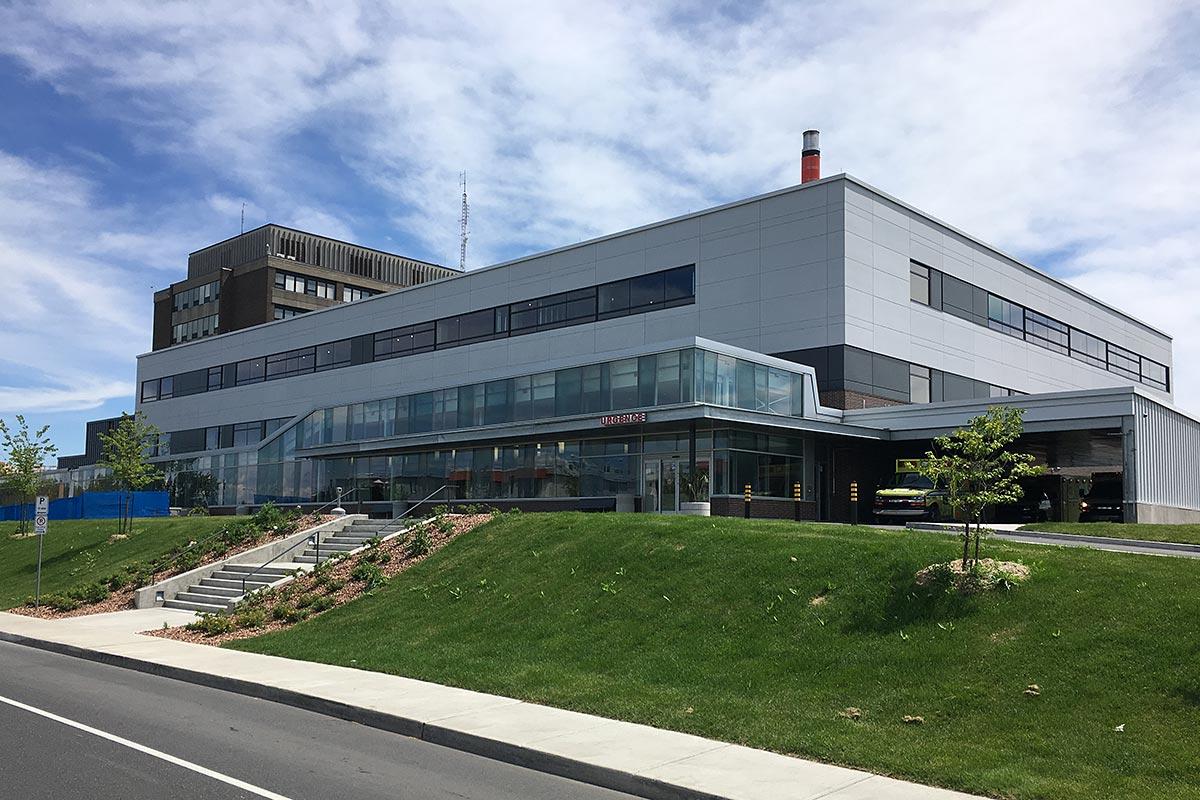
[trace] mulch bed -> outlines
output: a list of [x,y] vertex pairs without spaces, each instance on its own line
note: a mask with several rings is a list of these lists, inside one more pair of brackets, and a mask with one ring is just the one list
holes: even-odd
[[[132,608],[135,594],[140,587],[131,587],[112,592],[108,598],[100,602],[82,605],[72,611],[58,611],[44,605],[37,608],[30,606],[21,606],[10,609],[6,612],[44,619],[61,619],[126,610]],[[234,547],[213,560],[223,560],[240,553],[266,544],[281,535],[269,535],[259,540]],[[307,515],[297,520],[297,526],[285,536],[315,526],[334,519],[333,515]],[[182,570],[170,568],[154,573],[150,585],[198,567],[193,567],[186,570]],[[231,516],[231,520],[239,519]]]
[[1022,583],[1029,578],[1031,571],[1027,565],[1018,562],[1006,561],[984,558],[973,564],[969,563],[964,567],[961,560],[957,559],[950,562],[927,566],[916,573],[915,580],[918,586],[929,586],[937,583],[944,575],[948,575],[953,588],[969,593],[991,589],[1003,585],[999,580],[1002,576],[1016,583]]
[[[324,585],[319,584],[317,575],[308,573],[295,579],[272,594],[273,601],[288,602],[302,596],[327,597],[332,601],[331,609],[345,604],[362,595],[366,588],[365,582],[351,579],[351,574],[366,554],[371,553],[384,562],[377,564],[384,576],[390,578],[423,561],[454,539],[491,519],[491,514],[449,515],[443,516],[449,523],[445,532],[435,524],[427,523],[431,547],[426,554],[415,556],[409,555],[407,550],[411,534],[397,536],[373,549],[334,562],[325,580],[343,584],[332,592]],[[150,630],[147,634],[186,642],[219,645],[235,640],[249,638],[290,627],[299,623],[272,619],[268,615],[268,620],[261,625],[218,634],[209,634],[180,627]],[[312,619],[326,611],[311,613],[307,618]]]

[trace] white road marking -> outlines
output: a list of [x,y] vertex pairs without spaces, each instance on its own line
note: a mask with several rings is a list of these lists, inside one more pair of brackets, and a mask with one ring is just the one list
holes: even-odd
[[1,702],[119,744],[224,783],[249,792],[269,800],[290,800],[290,798],[215,771],[116,735],[0,695]]

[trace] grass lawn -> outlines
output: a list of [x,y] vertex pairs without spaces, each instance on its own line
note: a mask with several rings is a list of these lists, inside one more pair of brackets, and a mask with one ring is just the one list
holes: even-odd
[[[570,513],[505,515],[464,536],[375,593],[285,631],[234,643],[237,648],[395,673],[854,766],[979,793],[1020,798],[1200,797],[1200,562],[988,541],[986,555],[1024,561],[1035,569],[1028,585],[972,600],[927,592],[912,583],[917,568],[954,557],[959,545],[942,534],[732,519]],[[859,723],[838,716],[846,706],[863,710]],[[902,715],[923,715],[924,725],[903,725]],[[1040,684],[1041,697],[1023,696],[1030,683]]]
[[1133,524],[1101,522],[1083,523],[1057,522],[1043,522],[1024,525],[1019,530],[1024,530],[1068,534],[1099,536],[1135,540],[1200,544],[1200,524]]
[[[109,538],[117,529],[117,520],[77,520],[51,521],[44,541],[42,581],[42,593],[59,592],[77,584],[91,582],[117,571],[124,565],[134,561],[148,562],[177,546],[202,537],[228,524],[230,520],[217,517],[163,517],[134,519],[132,534],[127,539],[110,542]],[[14,522],[0,523],[0,610],[21,605],[34,594],[38,543],[35,537],[10,539],[18,524]]]

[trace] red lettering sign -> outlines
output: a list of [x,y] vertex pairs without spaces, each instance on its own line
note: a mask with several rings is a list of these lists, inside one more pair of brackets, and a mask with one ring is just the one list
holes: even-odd
[[600,417],[600,424],[604,426],[621,425],[643,423],[646,421],[646,412],[631,412],[620,414],[608,415]]

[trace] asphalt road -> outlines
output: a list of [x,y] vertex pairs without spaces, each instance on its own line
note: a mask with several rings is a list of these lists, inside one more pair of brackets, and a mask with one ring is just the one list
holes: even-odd
[[[33,800],[93,800],[97,798],[219,800],[281,797],[290,800],[344,800],[442,798],[615,800],[629,796],[282,705],[0,641],[0,796]],[[132,743],[189,763],[181,765],[131,747]],[[49,713],[96,730],[90,732],[44,714]],[[252,785],[235,786],[221,778]]]

